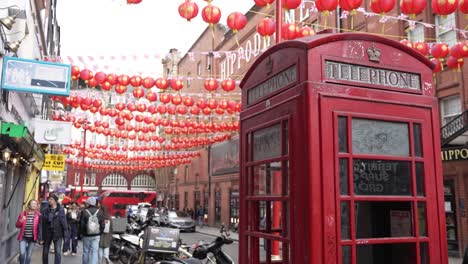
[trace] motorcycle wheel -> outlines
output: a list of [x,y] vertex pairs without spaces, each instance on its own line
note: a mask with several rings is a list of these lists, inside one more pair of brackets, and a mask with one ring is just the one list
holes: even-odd
[[130,256],[127,262],[123,262],[129,264],[153,264],[157,263],[157,260],[155,260],[148,256],[146,256],[145,252],[141,251],[139,251],[134,254]]

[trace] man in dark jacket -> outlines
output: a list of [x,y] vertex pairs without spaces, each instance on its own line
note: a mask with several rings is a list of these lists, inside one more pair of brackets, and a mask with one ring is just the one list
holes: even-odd
[[[100,236],[103,232],[105,227],[104,216],[103,212],[96,207],[97,202],[95,197],[90,197],[86,200],[87,208],[81,212],[80,223],[80,232],[82,236],[83,244],[83,264],[98,264],[98,255]],[[95,222],[97,219],[98,223]],[[98,225],[96,228],[96,223]]]
[[68,227],[65,212],[58,202],[58,197],[55,195],[51,195],[48,199],[49,206],[45,208],[42,212],[40,220],[40,224],[41,232],[39,232],[39,239],[40,243],[44,242],[42,259],[44,264],[48,264],[48,257],[50,249],[51,243],[54,242],[55,253],[54,264],[61,264],[61,251],[63,239],[68,236]]

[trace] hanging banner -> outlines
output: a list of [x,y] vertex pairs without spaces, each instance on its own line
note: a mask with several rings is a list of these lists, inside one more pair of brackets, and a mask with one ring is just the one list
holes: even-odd
[[234,139],[214,145],[211,149],[210,160],[211,173],[213,176],[220,175],[235,173],[239,173],[239,138],[234,138]]
[[71,65],[39,61],[5,56],[4,59],[2,79],[1,85],[2,89],[23,92],[29,92],[42,94],[63,95],[69,96],[71,77]]
[[42,170],[45,171],[64,171],[65,167],[65,163],[66,155],[54,154],[48,154],[44,155],[46,156],[44,164]]
[[37,143],[42,144],[56,144],[67,145],[71,144],[71,134],[72,124],[69,122],[51,121],[47,120],[35,119],[35,133],[34,138]]

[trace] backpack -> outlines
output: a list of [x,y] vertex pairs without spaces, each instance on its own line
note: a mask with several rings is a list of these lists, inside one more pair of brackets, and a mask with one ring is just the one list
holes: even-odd
[[86,211],[89,215],[88,221],[86,225],[86,230],[88,235],[99,235],[100,233],[100,227],[99,220],[97,216],[99,209],[92,215],[88,209],[86,209]]

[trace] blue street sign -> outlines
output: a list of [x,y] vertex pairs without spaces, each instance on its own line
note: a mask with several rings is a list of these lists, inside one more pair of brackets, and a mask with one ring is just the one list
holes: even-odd
[[71,78],[71,65],[56,63],[39,61],[13,57],[4,57],[3,62],[2,82],[1,83],[2,89],[15,91],[59,95],[69,95]]

